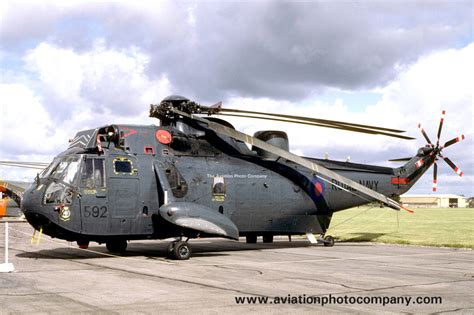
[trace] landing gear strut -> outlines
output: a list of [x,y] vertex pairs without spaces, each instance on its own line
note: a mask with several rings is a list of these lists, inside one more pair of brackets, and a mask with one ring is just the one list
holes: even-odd
[[170,243],[167,250],[168,256],[170,258],[178,260],[187,260],[191,257],[192,251],[190,246],[188,242],[186,241],[175,241],[171,243]]

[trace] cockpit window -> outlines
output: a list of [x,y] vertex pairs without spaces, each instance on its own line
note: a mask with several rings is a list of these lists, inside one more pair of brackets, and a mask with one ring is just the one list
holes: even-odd
[[82,186],[87,188],[106,187],[105,176],[105,159],[87,158],[86,157],[82,171]]
[[67,205],[71,204],[75,196],[74,190],[72,187],[76,180],[79,169],[80,161],[80,156],[67,156],[65,157],[55,159],[41,174],[41,178],[52,178],[53,180],[48,186],[45,192],[43,202],[45,204],[60,204]]
[[39,177],[42,178],[46,178],[50,175],[53,170],[57,165],[59,161],[60,160],[56,159],[49,164],[47,168],[46,168],[40,173]]
[[77,159],[78,160],[71,161],[67,166],[64,172],[64,174],[62,180],[63,181],[68,184],[73,184],[79,169],[79,160]]
[[115,173],[120,174],[129,174],[133,173],[133,168],[132,163],[129,159],[120,157],[115,159],[114,160],[114,169]]
[[58,178],[62,175],[64,171],[67,167],[70,161],[66,160],[62,160],[57,166],[51,173],[51,177]]
[[79,168],[79,156],[68,156],[61,159],[56,159],[41,173],[40,177],[45,178],[49,177],[59,181],[62,181],[68,184],[73,184],[78,172]]

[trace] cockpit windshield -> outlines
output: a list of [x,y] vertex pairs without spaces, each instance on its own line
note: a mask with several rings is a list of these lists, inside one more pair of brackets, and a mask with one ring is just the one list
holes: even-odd
[[57,158],[53,160],[39,175],[40,178],[46,178],[51,174],[52,170],[56,167],[59,162],[59,158],[58,160]]
[[80,164],[80,160],[79,156],[69,156],[61,159],[57,161],[50,171],[44,173],[44,177],[49,177],[66,183],[67,184],[72,184],[77,176],[79,169]]
[[55,159],[41,175],[42,178],[52,178],[53,180],[46,189],[44,197],[44,204],[64,204],[66,205],[71,204],[75,194],[73,186],[79,173],[80,165],[80,156],[67,156],[61,158]]

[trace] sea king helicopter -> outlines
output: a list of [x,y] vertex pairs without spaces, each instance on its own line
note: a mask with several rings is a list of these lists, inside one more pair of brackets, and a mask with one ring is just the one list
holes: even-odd
[[[335,212],[373,202],[378,202],[396,210],[404,209],[410,211],[394,200],[406,191],[434,164],[433,190],[437,182],[437,161],[442,159],[462,177],[462,172],[441,151],[465,137],[457,137],[441,145],[439,141],[444,119],[444,111],[439,125],[436,143],[432,143],[422,127],[418,126],[427,142],[412,158],[396,159],[405,163],[402,167],[393,168],[314,158],[302,157],[289,152],[289,141],[286,132],[275,130],[258,131],[253,136],[237,131],[230,123],[214,115],[255,118],[309,125],[407,139],[402,130],[323,119],[223,108],[221,103],[206,107],[181,96],[169,96],[157,105],[151,105],[150,116],[159,119],[160,126],[110,125],[78,132],[67,149],[56,157],[23,192],[16,186],[7,186],[7,192],[17,200],[21,200],[21,208],[28,222],[36,229],[52,237],[76,242],[82,248],[87,248],[90,242],[104,243],[110,252],[125,252],[129,240],[174,238],[168,248],[169,257],[181,260],[191,257],[189,239],[205,237],[219,237],[237,240],[243,235],[248,243],[256,243],[258,236],[262,236],[264,242],[272,242],[275,235],[307,235],[315,241],[313,234],[319,234],[319,242],[327,246],[334,246],[334,238],[325,234]],[[3,162],[4,165],[39,167],[45,166],[33,163]]]

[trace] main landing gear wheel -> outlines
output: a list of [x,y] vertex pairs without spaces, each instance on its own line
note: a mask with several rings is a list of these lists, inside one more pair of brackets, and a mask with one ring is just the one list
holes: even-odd
[[168,247],[168,256],[171,258],[178,260],[186,260],[190,258],[192,251],[190,246],[187,242],[183,241],[180,241],[176,242],[172,242]]
[[246,243],[250,244],[254,244],[257,243],[257,235],[253,235],[253,234],[251,235],[247,235],[246,238]]
[[323,240],[324,246],[330,247],[334,246],[335,241],[333,237],[329,235],[327,236],[325,236]]
[[122,253],[126,251],[127,245],[127,241],[125,240],[114,240],[112,241],[107,241],[106,243],[106,247],[108,251],[115,253]]
[[264,235],[262,236],[263,240],[263,243],[273,243],[273,235]]

